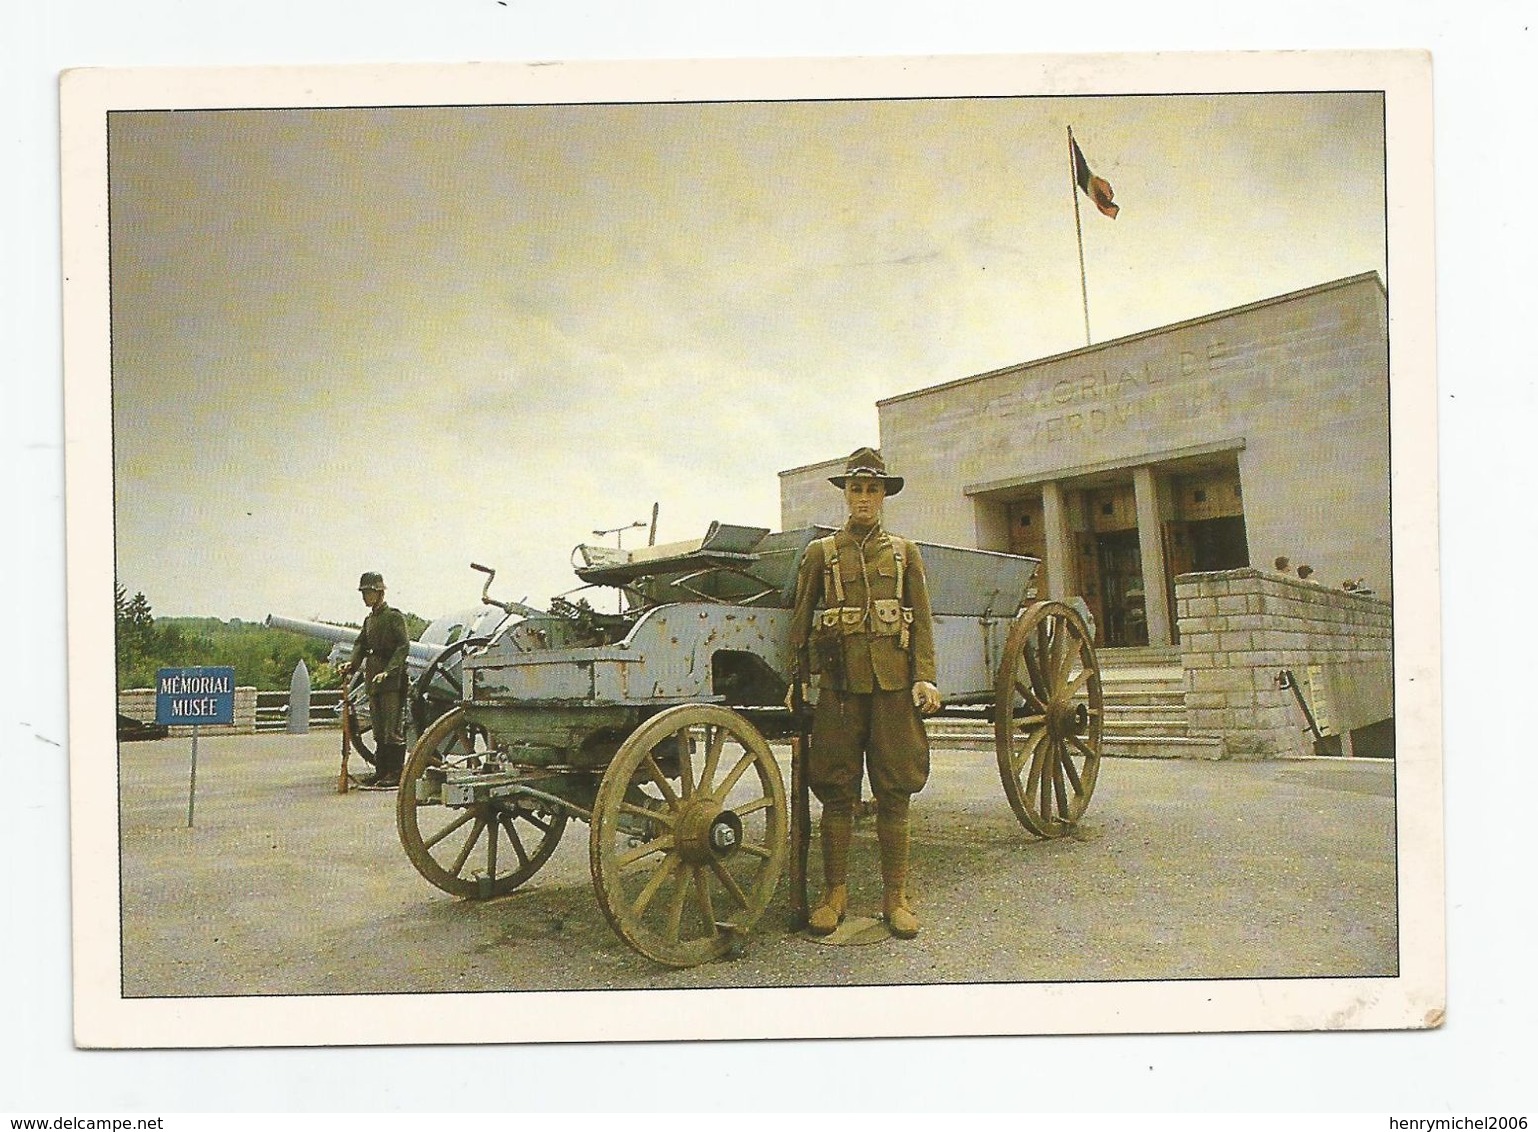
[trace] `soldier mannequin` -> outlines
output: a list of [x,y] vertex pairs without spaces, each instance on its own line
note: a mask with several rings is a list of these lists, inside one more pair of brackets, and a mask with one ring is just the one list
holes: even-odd
[[834,932],[848,908],[847,863],[862,772],[867,770],[876,804],[883,887],[883,914],[893,935],[912,939],[920,928],[906,898],[910,798],[928,781],[929,748],[921,716],[938,710],[931,608],[922,560],[915,545],[881,529],[884,499],[902,490],[903,478],[887,475],[880,454],[863,447],[847,460],[845,473],[829,480],[844,491],[849,518],[839,533],[811,543],[798,573],[791,639],[798,681],[820,674],[806,778],[823,807],[820,826],[825,884],[823,898],[809,917],[808,928],[817,935]]
[[373,571],[360,576],[359,591],[370,611],[357,638],[350,661],[341,666],[344,677],[363,663],[376,746],[375,773],[364,786],[393,787],[398,785],[404,762],[403,712],[407,681],[406,660],[409,650],[409,638],[403,614],[385,603],[383,577]]

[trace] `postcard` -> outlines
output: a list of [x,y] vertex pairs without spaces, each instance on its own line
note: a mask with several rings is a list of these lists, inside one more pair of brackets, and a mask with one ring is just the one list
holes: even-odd
[[80,1047],[130,1048],[1428,1028],[1441,1024],[1445,987],[1429,57],[1404,51],[68,71],[61,80],[75,1034]]

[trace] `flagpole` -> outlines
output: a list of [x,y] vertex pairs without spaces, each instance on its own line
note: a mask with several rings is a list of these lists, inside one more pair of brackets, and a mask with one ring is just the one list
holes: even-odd
[[1072,130],[1070,125],[1067,130],[1070,147],[1069,151],[1070,179],[1070,194],[1073,200],[1080,271],[1081,271],[1081,295],[1083,306],[1084,322],[1087,346],[1092,344],[1087,297],[1087,281],[1086,277],[1078,190],[1077,169],[1074,159]]

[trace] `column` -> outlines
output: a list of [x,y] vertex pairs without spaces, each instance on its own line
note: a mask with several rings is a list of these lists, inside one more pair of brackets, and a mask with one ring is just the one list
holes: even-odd
[[1149,645],[1167,647],[1173,643],[1171,628],[1172,622],[1165,565],[1157,484],[1151,466],[1134,468],[1133,477]]
[[1048,591],[1046,596],[1056,600],[1065,600],[1077,592],[1077,583],[1071,534],[1061,486],[1056,481],[1042,483],[1043,515]]

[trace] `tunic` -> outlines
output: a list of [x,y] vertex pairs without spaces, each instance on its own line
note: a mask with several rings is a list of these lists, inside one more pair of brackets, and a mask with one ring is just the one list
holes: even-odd
[[814,541],[803,558],[798,574],[791,637],[797,679],[819,675],[819,690],[807,763],[807,782],[823,805],[851,803],[858,795],[862,770],[868,772],[875,797],[915,794],[926,783],[929,770],[928,741],[918,708],[912,703],[912,685],[936,680],[932,616],[922,558],[913,542],[885,532],[878,524],[862,535],[847,525],[834,535],[837,576],[831,579],[824,539]]
[[[370,703],[370,710],[376,745],[404,743],[403,724],[403,709],[407,683],[406,659],[409,652],[409,638],[403,613],[380,601],[366,617],[352,652],[352,667],[356,671],[361,660]],[[382,672],[387,675],[377,686],[372,677]]]

